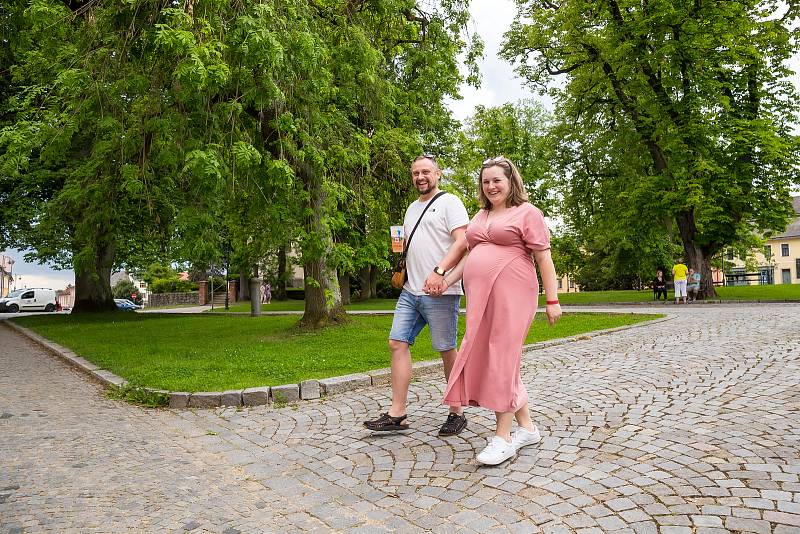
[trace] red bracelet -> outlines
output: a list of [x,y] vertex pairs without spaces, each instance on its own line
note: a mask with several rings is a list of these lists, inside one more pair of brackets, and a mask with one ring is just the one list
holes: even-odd
[[559,301],[557,300],[547,300],[546,303],[548,305],[552,305],[559,304]]

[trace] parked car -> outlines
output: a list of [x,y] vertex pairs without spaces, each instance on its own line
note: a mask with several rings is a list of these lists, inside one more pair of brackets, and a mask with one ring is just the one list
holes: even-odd
[[53,312],[57,310],[57,301],[55,291],[49,288],[26,288],[11,292],[7,297],[0,299],[0,312],[8,312],[12,313],[34,311],[40,311]]
[[127,299],[114,299],[116,305],[118,310],[125,311],[134,311],[142,308],[138,305]]

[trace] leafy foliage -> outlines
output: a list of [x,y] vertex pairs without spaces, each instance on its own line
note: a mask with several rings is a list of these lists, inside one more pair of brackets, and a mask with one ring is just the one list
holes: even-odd
[[262,258],[281,250],[297,250],[309,281],[305,323],[322,324],[340,311],[336,268],[346,272],[385,264],[387,222],[397,219],[398,199],[408,196],[407,163],[425,147],[446,147],[456,126],[444,104],[445,97],[457,97],[461,76],[456,58],[465,52],[470,66],[466,77],[474,82],[480,41],[462,37],[468,20],[467,2],[447,0],[424,9],[404,0],[369,2],[361,0],[287,0],[222,3],[216,0],[189,0],[180,5],[148,1],[63,3],[52,0],[13,2],[2,18],[2,57],[12,68],[0,75],[11,84],[0,91],[0,204],[4,222],[2,244],[34,250],[34,259],[76,269],[78,300],[91,309],[112,306],[108,276],[115,267],[137,268],[156,261],[185,261],[208,266],[224,263],[254,274]]
[[[796,50],[797,5],[783,6],[775,1],[748,0],[739,2],[651,1],[610,0],[601,3],[567,0],[559,3],[518,1],[520,17],[508,34],[503,53],[532,84],[556,97],[558,123],[553,131],[565,202],[564,217],[586,253],[621,259],[622,268],[635,249],[655,263],[672,254],[671,243],[681,242],[686,260],[703,274],[705,293],[714,295],[708,261],[724,247],[736,243],[755,230],[782,229],[792,215],[788,190],[798,179],[797,139],[791,131],[797,117],[797,97],[786,62]],[[567,78],[562,86],[551,84],[556,75]]]

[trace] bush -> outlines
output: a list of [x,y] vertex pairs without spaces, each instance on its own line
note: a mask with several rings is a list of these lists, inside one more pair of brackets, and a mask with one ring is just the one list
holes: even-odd
[[136,304],[141,305],[143,300],[142,295],[134,283],[129,280],[123,279],[116,283],[112,289],[112,294],[114,298],[124,299],[128,299],[132,301]]
[[159,278],[153,280],[150,286],[151,293],[178,293],[195,291],[199,288],[196,283],[186,280],[181,280],[178,278],[158,279]]

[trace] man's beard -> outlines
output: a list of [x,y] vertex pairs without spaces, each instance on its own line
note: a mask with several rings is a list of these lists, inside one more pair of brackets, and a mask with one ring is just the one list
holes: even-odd
[[427,189],[423,190],[421,189],[419,185],[417,185],[417,188],[420,195],[425,195],[430,193],[435,189],[435,185],[431,185],[429,181]]

